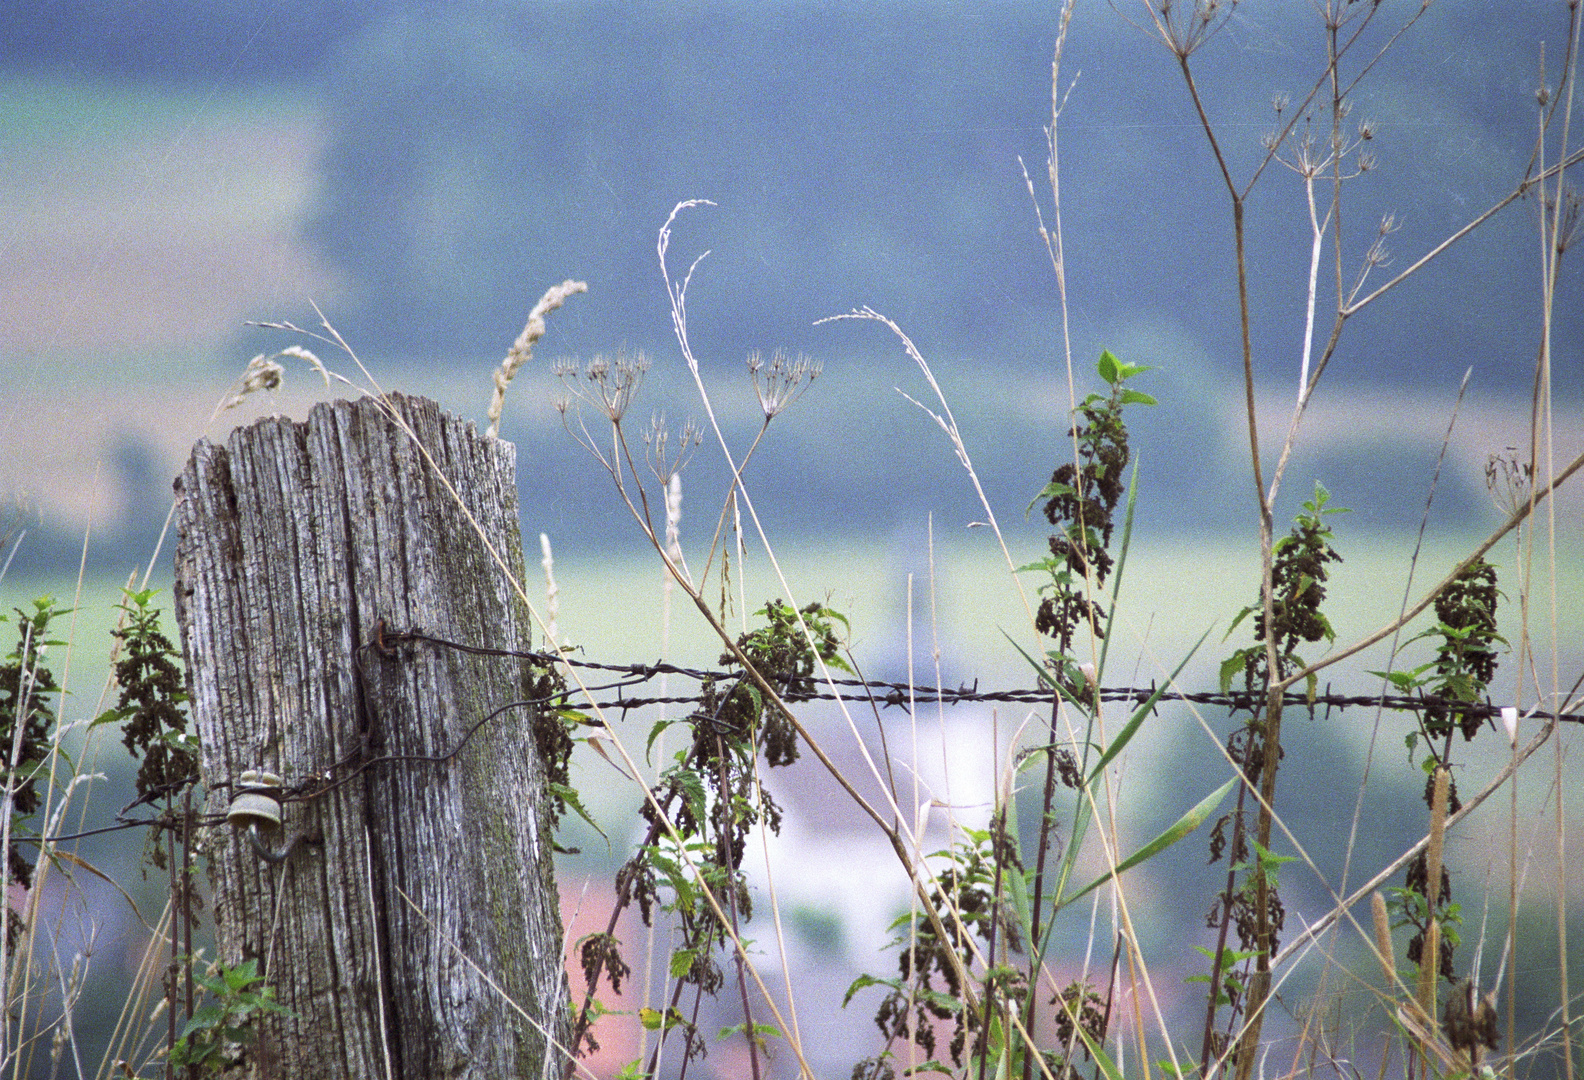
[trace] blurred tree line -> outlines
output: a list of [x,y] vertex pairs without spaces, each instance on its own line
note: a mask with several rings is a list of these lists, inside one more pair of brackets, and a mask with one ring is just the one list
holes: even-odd
[[[1044,0],[908,0],[860,5],[804,0],[355,2],[351,0],[162,0],[157,4],[18,0],[8,5],[6,67],[218,87],[273,80],[318,91],[334,124],[319,211],[308,234],[352,284],[336,323],[349,337],[387,354],[437,358],[501,352],[544,286],[572,275],[592,282],[594,297],[557,317],[585,351],[666,340],[669,330],[653,235],[677,200],[702,196],[721,204],[679,233],[678,257],[715,252],[695,287],[694,325],[707,354],[778,345],[827,348],[812,319],[872,302],[940,352],[1021,367],[1047,364],[1057,341],[1054,285],[1016,159],[1021,155],[1042,192],[1056,5]],[[1082,353],[1112,346],[1139,324],[1188,343],[1229,375],[1236,344],[1227,204],[1172,58],[1118,10],[1081,6],[1062,71],[1075,85],[1063,123],[1063,192],[1075,324]],[[1495,20],[1482,3],[1436,4],[1371,75],[1352,121],[1374,120],[1378,169],[1348,185],[1346,273],[1356,267],[1382,213],[1394,212],[1401,227],[1391,242],[1400,266],[1508,190],[1532,149],[1539,41],[1552,37],[1555,68],[1567,22],[1563,4],[1511,5]],[[1457,248],[1419,283],[1360,319],[1335,366],[1336,379],[1443,385],[1471,362],[1495,384],[1523,377],[1532,362],[1537,314],[1531,201]],[[1245,177],[1274,125],[1273,96],[1300,101],[1323,66],[1324,41],[1310,6],[1243,3],[1195,63],[1212,112],[1247,135],[1228,147]],[[1250,206],[1253,280],[1263,353],[1295,357],[1309,237],[1299,180],[1278,167]],[[1356,72],[1403,16],[1387,7],[1343,67]],[[1563,340],[1577,340],[1584,305],[1563,309]],[[1454,320],[1456,348],[1425,332]]]
[[[587,349],[669,337],[664,296],[655,265],[653,233],[677,200],[704,196],[721,205],[684,226],[677,258],[714,251],[691,310],[700,339],[736,360],[747,347],[809,343],[812,319],[872,302],[942,353],[1021,367],[1047,364],[1056,344],[1055,288],[1017,161],[1020,154],[1042,192],[1055,6],[1047,3],[541,3],[475,0],[459,5],[394,8],[364,25],[329,62],[325,83],[338,133],[326,163],[326,203],[311,236],[359,285],[349,317],[361,339],[426,357],[501,350],[544,285],[571,275],[589,280],[597,292],[576,316]],[[1064,122],[1064,211],[1076,323],[1083,353],[1115,343],[1120,328],[1148,321],[1228,364],[1236,354],[1229,212],[1172,58],[1111,9],[1085,10],[1071,38],[1063,77],[1078,80]],[[1363,94],[1381,166],[1348,186],[1349,278],[1383,214],[1396,213],[1398,266],[1507,192],[1531,149],[1539,39],[1566,28],[1563,12],[1525,5],[1494,26],[1477,5],[1450,5],[1417,25]],[[1471,363],[1494,379],[1522,377],[1532,361],[1537,319],[1531,202],[1455,250],[1419,284],[1362,319],[1336,365],[1338,379],[1441,384]],[[1199,59],[1201,84],[1217,114],[1245,120],[1246,139],[1230,148],[1246,177],[1275,121],[1273,96],[1301,99],[1321,69],[1324,44],[1312,10],[1247,4]],[[1298,178],[1279,168],[1251,207],[1255,295],[1266,352],[1296,357],[1308,234]],[[1389,12],[1344,67],[1355,70],[1385,41]],[[1458,318],[1457,356],[1423,330]]]

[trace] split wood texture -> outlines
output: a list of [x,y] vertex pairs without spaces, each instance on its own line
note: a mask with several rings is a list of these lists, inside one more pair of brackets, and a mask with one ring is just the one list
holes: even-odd
[[525,650],[530,646],[528,610],[434,469],[437,464],[509,568],[522,575],[513,446],[483,436],[429,400],[392,395],[388,400],[435,462],[372,399],[317,405],[304,423],[269,418],[233,433],[224,448],[201,440],[178,481],[176,601],[211,812],[223,812],[244,769],[279,773],[288,789],[320,777],[351,780],[285,806],[284,836],[307,836],[278,867],[260,859],[237,831],[220,826],[211,840],[219,955],[228,964],[256,958],[290,1016],[268,1019],[244,1075],[291,1078],[494,1078],[558,1075],[562,1058],[545,1038],[566,1041],[568,1012],[559,911],[542,808],[543,775],[528,707],[508,710],[479,729],[449,761],[372,761],[376,758],[445,756],[491,709],[529,696],[526,661],[471,655],[419,641],[387,651],[368,647],[379,621],[469,645]]

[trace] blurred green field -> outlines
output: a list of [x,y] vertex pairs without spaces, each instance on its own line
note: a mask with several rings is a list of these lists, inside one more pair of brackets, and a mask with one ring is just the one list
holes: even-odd
[[[907,632],[909,574],[913,583],[912,637],[924,657],[938,644],[953,679],[977,673],[987,682],[1024,684],[1031,673],[1006,636],[1031,649],[1036,646],[1023,600],[1037,606],[1037,575],[1021,574],[1022,595],[992,537],[976,532],[972,540],[938,541],[933,568],[924,551],[900,553],[891,545],[871,541],[798,546],[777,554],[788,590],[763,555],[749,557],[745,571],[734,567],[734,590],[745,589],[750,610],[773,597],[826,603],[850,617],[853,651],[868,665],[901,655]],[[1221,637],[1239,610],[1258,595],[1258,544],[1252,534],[1245,544],[1231,539],[1157,541],[1132,548],[1124,571],[1110,669],[1120,679],[1135,666],[1145,681],[1169,671],[1207,629],[1204,660],[1218,657]],[[686,664],[712,664],[720,649],[695,611],[673,594],[669,630],[663,620],[663,571],[657,558],[630,557],[619,561],[566,557],[555,561],[561,636],[586,649],[589,658],[620,663],[665,657]],[[1413,536],[1350,537],[1341,518],[1336,544],[1345,561],[1333,568],[1326,609],[1342,645],[1387,624],[1402,607]],[[1584,548],[1576,544],[1558,553],[1556,617],[1566,648],[1584,617]],[[1470,537],[1429,539],[1418,561],[1411,596],[1415,601],[1479,541]],[[1501,614],[1504,631],[1516,635],[1514,552],[1509,538],[1493,552],[1509,602]],[[1539,569],[1532,607],[1549,618],[1552,595]],[[1035,537],[1012,552],[1020,564],[1043,554]],[[530,566],[529,594],[542,596],[543,574]],[[741,628],[741,603],[734,603],[731,626]]]

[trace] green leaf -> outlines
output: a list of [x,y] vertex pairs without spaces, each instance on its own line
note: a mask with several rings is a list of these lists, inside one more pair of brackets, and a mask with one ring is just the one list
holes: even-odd
[[1118,372],[1119,360],[1108,350],[1103,350],[1097,365],[1097,371],[1102,381],[1108,385],[1114,385],[1118,380]]
[[686,949],[677,949],[671,955],[668,968],[670,977],[674,979],[680,979],[691,970],[696,954],[696,950]]
[[1244,670],[1246,658],[1246,650],[1240,650],[1222,662],[1219,674],[1220,693],[1225,694],[1229,692],[1232,680],[1238,672]]
[[609,838],[594,820],[586,809],[576,788],[566,785],[552,782],[547,785],[550,793],[558,797],[603,838],[608,842]]
[[211,1029],[221,1024],[225,1014],[217,1003],[210,1002],[202,1005],[196,1010],[185,1026],[180,1037],[185,1039],[199,1031]]
[[136,709],[132,708],[123,709],[112,707],[99,715],[90,722],[89,727],[92,728],[107,724],[119,723],[136,713]]
[[1426,664],[1410,671],[1389,671],[1369,670],[1367,673],[1386,680],[1399,690],[1412,690],[1424,684],[1425,680],[1420,677],[1425,670],[1434,664]]
[[1157,400],[1151,395],[1132,389],[1125,389],[1120,397],[1120,403],[1124,405],[1133,404],[1152,406],[1158,404]]
[[233,991],[240,991],[262,978],[257,971],[257,959],[252,959],[244,962],[233,968],[222,968],[222,974],[227,987]]
[[1243,608],[1234,618],[1222,639],[1224,641],[1228,639],[1245,618],[1259,610],[1256,606],[1251,605]]
[[1233,777],[1215,791],[1209,794],[1174,823],[1155,838],[1118,864],[1114,872],[1107,872],[1077,892],[1062,900],[1063,905],[1071,903],[1137,865],[1153,857],[1192,833],[1207,819],[1238,781],[1238,777]]
[[695,771],[678,767],[667,771],[666,779],[672,782],[683,796],[696,818],[703,819],[707,817],[705,789],[702,778]]
[[1035,505],[1042,501],[1059,496],[1070,496],[1075,494],[1075,490],[1069,484],[1053,481],[1044,486],[1029,503],[1025,510],[1025,518],[1027,519]]
[[842,1002],[843,1007],[847,1006],[856,993],[864,989],[875,986],[884,986],[893,989],[900,989],[900,981],[893,979],[881,979],[865,974],[860,974],[849,987]]
[[664,1014],[650,1007],[644,1007],[639,1010],[639,1018],[642,1026],[648,1030],[668,1030],[675,1026],[686,1026],[687,1022],[675,1008],[667,1008]]
[[[756,1022],[753,1026],[755,1039],[762,1047],[766,1038],[781,1038],[780,1029],[770,1024]],[[742,1034],[746,1031],[747,1023],[743,1023],[722,1028],[718,1034],[717,1041],[723,1041],[735,1035]]]
[[652,761],[653,746],[661,734],[670,726],[681,721],[676,719],[663,719],[658,721],[652,726],[646,745],[645,758]]

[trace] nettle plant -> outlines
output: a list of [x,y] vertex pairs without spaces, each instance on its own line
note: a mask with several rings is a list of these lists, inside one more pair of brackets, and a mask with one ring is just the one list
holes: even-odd
[[[722,655],[720,663],[736,669],[728,678],[704,680],[697,709],[684,718],[659,720],[651,726],[646,749],[651,753],[668,727],[686,727],[686,744],[672,754],[639,810],[648,827],[644,839],[615,876],[616,904],[607,930],[586,936],[575,945],[587,992],[576,1019],[574,1044],[581,1049],[598,1049],[591,1023],[605,1011],[595,997],[602,975],[616,994],[632,971],[613,932],[623,910],[636,903],[645,925],[652,927],[657,910],[671,916],[678,930],[666,969],[675,986],[664,1011],[645,1007],[639,1017],[649,1030],[681,1030],[686,1060],[705,1054],[709,1043],[677,1006],[687,1003],[695,1015],[701,996],[720,993],[726,978],[715,959],[716,948],[740,939],[741,928],[753,915],[753,899],[742,867],[750,833],[757,826],[779,833],[782,811],[760,782],[756,765],[761,755],[767,767],[791,766],[799,757],[798,734],[787,706],[808,700],[814,692],[816,664],[851,673],[839,652],[841,641],[834,624],[847,622],[842,615],[816,602],[797,612],[777,599],[756,613],[767,625],[737,638],[735,650]],[[747,1030],[755,1043],[776,1028],[756,1024],[739,953],[736,976]],[[777,689],[770,699],[748,674],[750,669]]]
[[[910,912],[896,920],[899,977],[860,976],[848,989],[846,1001],[870,986],[889,989],[874,1018],[887,1048],[858,1065],[854,1077],[893,1077],[900,1045],[913,1044],[928,1059],[909,1070],[1009,1069],[1065,1075],[1104,1041],[1111,1001],[1083,979],[1068,984],[1046,1002],[1037,997],[1058,912],[1101,883],[1073,889],[1070,882],[1103,765],[1093,739],[1104,655],[1091,648],[1105,638],[1110,616],[1096,597],[1117,562],[1110,553],[1130,456],[1123,407],[1155,404],[1155,398],[1126,384],[1150,368],[1121,361],[1106,350],[1095,368],[1108,393],[1088,395],[1078,407],[1068,437],[1075,449],[1073,462],[1060,464],[1035,499],[1053,529],[1046,558],[1018,569],[1040,579],[1035,629],[1054,644],[1039,661],[1025,655],[1053,696],[1046,744],[1020,754],[1019,774],[1043,770],[1038,826],[1026,857],[1013,797],[996,805],[988,829],[965,828],[954,847],[934,852],[932,900],[954,916],[945,936]],[[1030,1042],[1037,1012],[1052,1019],[1058,1037],[1046,1048]],[[1199,815],[1189,815],[1155,843],[1144,859],[1193,829]],[[1058,725],[1061,704],[1081,719],[1086,735],[1075,740]],[[1102,755],[1107,759],[1125,747],[1154,700],[1136,713],[1130,728]],[[1070,810],[1057,804],[1062,789],[1077,793]],[[943,1055],[936,1032],[942,1025],[951,1033]],[[1068,843],[1062,844],[1059,825],[1069,820]],[[1087,654],[1075,652],[1075,640],[1091,647]],[[1124,556],[1131,515],[1122,540]]]

